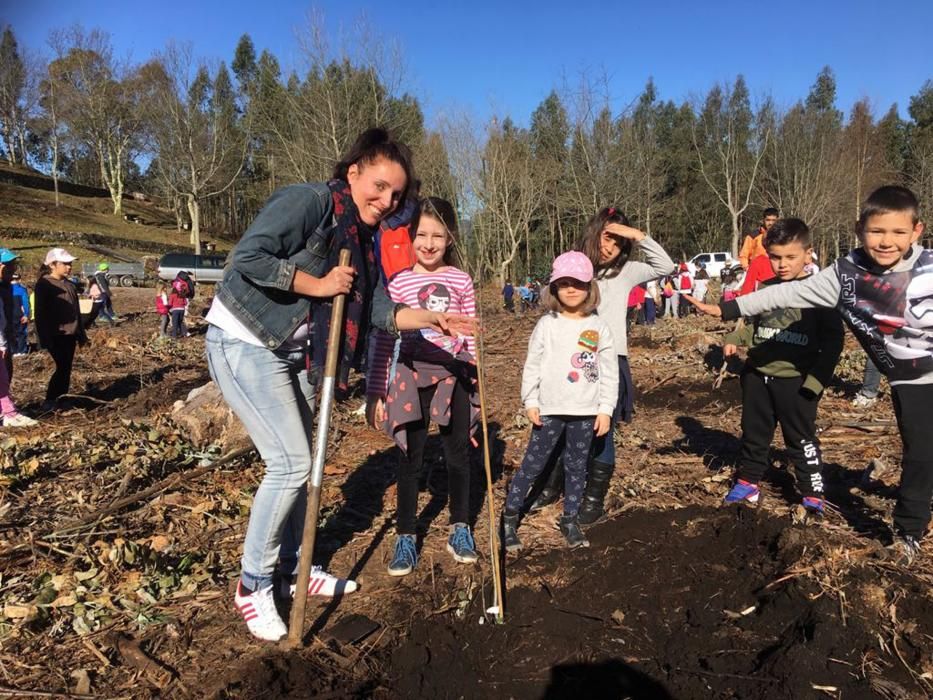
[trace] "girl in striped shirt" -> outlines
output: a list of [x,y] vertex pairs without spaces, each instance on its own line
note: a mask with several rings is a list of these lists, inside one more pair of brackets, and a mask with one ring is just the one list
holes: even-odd
[[[397,360],[393,363],[393,339],[385,333],[376,335],[366,383],[373,424],[386,430],[400,448],[397,488],[397,539],[388,574],[401,577],[411,572],[417,563],[416,522],[419,480],[422,470],[427,431],[431,420],[439,425],[448,473],[449,489],[450,531],[447,548],[457,562],[472,563],[478,558],[469,525],[470,435],[476,414],[475,365],[471,337],[451,337],[429,329],[403,332]],[[452,205],[444,199],[430,197],[420,201],[410,227],[416,263],[411,269],[399,272],[387,286],[391,300],[411,307],[475,317],[475,295],[471,276],[454,266],[457,223]]]

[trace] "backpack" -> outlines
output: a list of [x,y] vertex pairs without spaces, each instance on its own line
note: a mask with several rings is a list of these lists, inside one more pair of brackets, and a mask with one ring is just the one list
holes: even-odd
[[399,271],[411,268],[416,263],[410,235],[410,224],[405,224],[395,228],[390,228],[384,223],[380,235],[379,243],[380,261],[385,279],[390,281]]
[[187,271],[180,271],[171,285],[178,295],[187,299],[193,298],[195,293],[195,282]]

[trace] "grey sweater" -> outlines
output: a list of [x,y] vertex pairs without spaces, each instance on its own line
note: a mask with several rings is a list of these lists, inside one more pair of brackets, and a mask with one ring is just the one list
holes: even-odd
[[539,320],[531,336],[522,377],[521,397],[525,408],[538,408],[541,415],[594,416],[601,413],[611,417],[618,398],[618,363],[611,334],[607,324],[594,313],[583,319],[570,318],[550,311]]
[[860,247],[815,275],[801,280],[771,286],[729,302],[720,303],[724,319],[728,320],[743,316],[754,316],[774,309],[827,307],[836,308],[864,349],[892,385],[933,383],[933,314],[927,313],[926,304],[929,290],[933,288],[933,253],[914,244],[907,256],[890,269],[879,268]]
[[613,344],[617,355],[627,355],[627,335],[626,316],[628,308],[628,298],[632,288],[642,283],[674,273],[675,265],[673,261],[660,245],[650,237],[646,237],[637,245],[643,252],[646,262],[634,261],[630,260],[624,264],[620,272],[615,277],[607,277],[597,274],[597,282],[600,293],[600,303],[597,310],[600,316],[608,324],[612,334]]

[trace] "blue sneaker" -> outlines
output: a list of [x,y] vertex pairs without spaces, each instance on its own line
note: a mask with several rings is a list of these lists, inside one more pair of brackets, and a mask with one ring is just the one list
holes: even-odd
[[806,511],[815,515],[824,515],[825,511],[825,503],[824,499],[818,496],[806,496],[802,498],[802,504]]
[[452,555],[457,562],[466,563],[475,563],[478,559],[478,555],[475,549],[475,542],[468,525],[461,523],[456,523],[451,526],[451,533],[448,540],[447,549]]
[[414,535],[407,535],[403,534],[397,536],[393,558],[388,567],[388,574],[391,576],[404,576],[410,574],[416,565],[418,558],[416,547],[416,540]]
[[742,479],[738,479],[723,501],[728,504],[744,502],[750,504],[757,504],[760,496],[760,490],[758,486]]

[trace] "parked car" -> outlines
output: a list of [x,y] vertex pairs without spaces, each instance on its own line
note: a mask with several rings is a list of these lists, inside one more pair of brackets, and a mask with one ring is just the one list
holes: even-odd
[[169,253],[162,256],[159,262],[157,275],[161,279],[167,281],[174,280],[180,270],[189,272],[197,283],[216,283],[222,281],[226,256],[220,255],[195,255],[191,253]]
[[[106,276],[109,283],[113,286],[131,287],[135,284],[141,284],[145,279],[145,267],[143,263],[108,263],[109,268],[106,272]],[[98,263],[85,263],[82,267],[82,274],[85,279],[98,271]]]
[[711,252],[709,253],[702,253],[695,256],[689,261],[694,267],[698,269],[702,263],[710,277],[720,277],[724,269],[730,268],[737,263],[729,252]]

